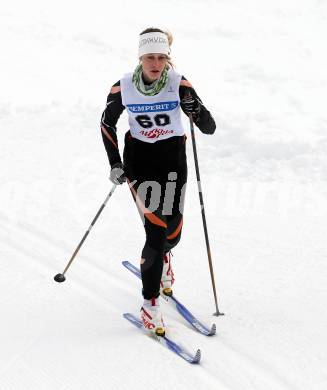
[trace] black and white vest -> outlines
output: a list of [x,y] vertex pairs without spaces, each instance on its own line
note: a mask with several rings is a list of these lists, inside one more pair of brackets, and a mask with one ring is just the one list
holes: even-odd
[[133,74],[131,73],[125,75],[120,82],[121,89],[122,103],[127,109],[129,121],[130,130],[132,137],[136,138],[145,142],[152,143],[175,136],[184,136],[184,130],[181,119],[181,114],[179,92],[180,81],[182,76],[170,68],[168,72],[168,80],[166,86],[157,94],[153,96],[146,96],[137,90],[132,81]]

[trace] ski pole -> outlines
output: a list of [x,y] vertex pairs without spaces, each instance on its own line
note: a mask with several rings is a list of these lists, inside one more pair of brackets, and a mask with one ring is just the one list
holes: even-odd
[[66,279],[64,275],[70,266],[76,255],[83,244],[98,218],[106,205],[109,199],[113,193],[116,187],[116,184],[114,184],[111,189],[105,200],[101,206],[88,229],[85,233],[82,239],[75,250],[66,267],[62,273],[57,274],[54,278],[55,281],[60,283],[65,281]]
[[214,272],[213,267],[210,247],[205,212],[201,183],[199,167],[197,153],[194,126],[192,114],[189,114],[190,126],[192,142],[194,158],[197,181],[199,197],[202,217],[204,232],[206,244],[208,259],[211,278],[214,297],[215,303],[216,311],[213,315],[217,316],[225,314],[220,312],[219,313],[218,304],[217,293],[215,283]]

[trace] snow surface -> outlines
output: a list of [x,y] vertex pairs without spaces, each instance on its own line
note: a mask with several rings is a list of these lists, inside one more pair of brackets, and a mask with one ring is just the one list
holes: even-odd
[[[326,68],[327,4],[322,0],[294,0],[146,1],[24,1],[12,0],[0,4],[0,132],[0,259],[0,390],[50,390],[155,389],[318,390],[327,389],[326,332],[327,274],[326,270],[327,162]],[[121,261],[127,259],[137,264],[144,239],[143,228],[126,185],[117,189],[67,274],[67,281],[59,286],[52,277],[62,271],[110,188],[108,164],[99,129],[99,120],[110,86],[137,64],[137,34],[150,25],[169,28],[174,33],[173,58],[177,69],[191,81],[217,121],[218,129],[213,137],[197,133],[198,150],[220,307],[226,316],[213,318],[214,305],[202,229],[190,138],[188,142],[189,180],[183,239],[174,252],[174,268],[177,279],[174,293],[206,323],[217,322],[217,337],[206,338],[190,329],[177,314],[163,304],[162,309],[172,335],[193,350],[202,348],[201,366],[191,366],[140,333],[121,317],[124,311],[138,312],[142,300],[139,281],[121,267]],[[120,148],[128,120],[125,113],[119,122]]]

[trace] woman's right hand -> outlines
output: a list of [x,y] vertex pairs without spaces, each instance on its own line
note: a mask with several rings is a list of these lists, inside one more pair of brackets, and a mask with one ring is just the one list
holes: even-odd
[[122,183],[126,182],[126,178],[124,170],[124,167],[122,163],[117,163],[112,166],[110,174],[110,179],[114,184],[119,185],[124,184]]

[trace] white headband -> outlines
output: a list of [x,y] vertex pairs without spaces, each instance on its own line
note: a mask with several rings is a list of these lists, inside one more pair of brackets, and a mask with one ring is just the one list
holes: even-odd
[[152,32],[140,35],[139,44],[139,58],[145,54],[154,53],[158,53],[168,55],[170,54],[170,50],[169,45],[168,38],[166,34],[159,32]]

